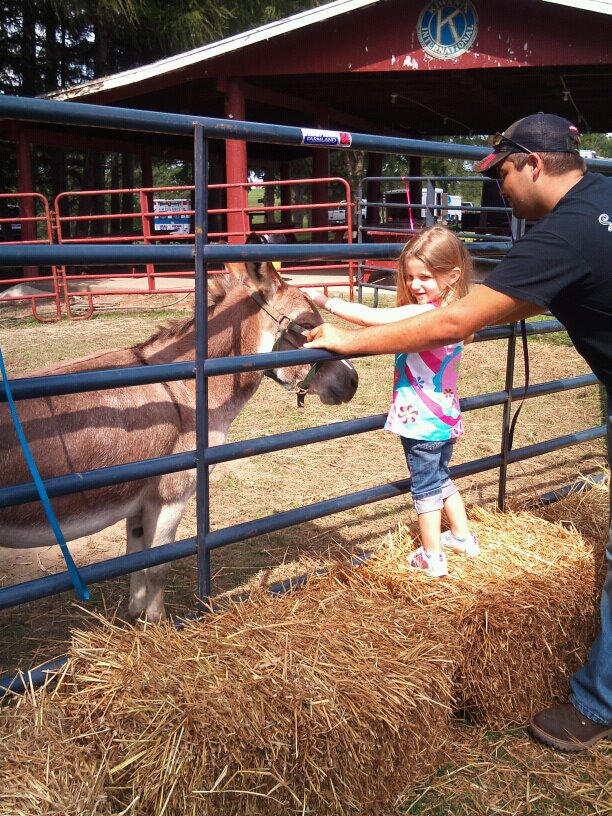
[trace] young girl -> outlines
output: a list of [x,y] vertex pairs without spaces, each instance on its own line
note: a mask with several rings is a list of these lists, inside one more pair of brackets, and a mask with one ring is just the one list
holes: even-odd
[[[470,532],[463,501],[449,475],[449,465],[455,440],[464,433],[456,385],[463,342],[423,352],[396,355],[392,403],[384,428],[399,435],[406,457],[412,480],[412,496],[417,513],[422,545],[408,557],[410,566],[433,577],[445,576],[449,572],[444,547],[473,556],[480,554],[476,536]],[[316,305],[352,323],[369,326],[392,322],[419,314],[426,310],[441,308],[467,294],[473,273],[471,258],[463,243],[449,230],[438,225],[425,229],[407,242],[399,258],[396,308],[375,308],[334,298],[328,299],[322,292],[305,289]],[[451,529],[441,535],[441,512],[443,508]]]

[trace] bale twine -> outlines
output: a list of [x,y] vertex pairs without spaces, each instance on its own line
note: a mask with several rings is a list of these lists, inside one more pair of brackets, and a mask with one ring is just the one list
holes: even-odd
[[[429,609],[400,604],[381,587],[371,587],[366,572],[335,568],[329,575],[312,580],[306,590],[276,599],[264,595],[198,622],[188,623],[181,633],[168,626],[139,629],[101,622],[103,627],[75,633],[71,659],[58,686],[26,701],[3,718],[18,725],[11,743],[12,762],[0,760],[0,773],[11,779],[12,807],[31,816],[53,811],[35,808],[27,791],[29,771],[23,762],[36,739],[55,740],[60,749],[50,756],[43,777],[48,789],[66,786],[63,799],[74,803],[61,812],[68,814],[95,813],[182,814],[378,814],[388,816],[401,792],[427,769],[434,768],[448,734],[452,705],[452,675],[458,656],[445,648],[449,637],[436,640]],[[104,795],[93,809],[94,791],[85,790],[78,778],[88,773],[91,753],[98,759]],[[33,772],[39,780],[43,770],[40,762]]]

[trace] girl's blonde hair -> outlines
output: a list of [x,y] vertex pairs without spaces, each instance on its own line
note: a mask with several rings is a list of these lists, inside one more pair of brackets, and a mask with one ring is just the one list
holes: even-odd
[[[420,260],[434,276],[438,283],[447,287],[441,302],[446,305],[464,296],[468,293],[473,277],[473,265],[471,257],[463,242],[452,232],[445,227],[436,225],[424,229],[408,241],[400,254],[398,271],[396,304],[399,306],[417,303],[411,292],[407,275],[407,262],[414,257]],[[461,273],[457,280],[453,283],[443,280],[455,269],[459,269]]]

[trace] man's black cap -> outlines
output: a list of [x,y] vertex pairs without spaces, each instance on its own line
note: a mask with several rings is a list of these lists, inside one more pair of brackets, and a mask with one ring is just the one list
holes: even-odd
[[510,155],[516,153],[531,153],[556,152],[579,153],[580,135],[577,127],[568,120],[552,114],[538,113],[526,117],[514,123],[505,132],[496,134],[494,140],[494,152],[473,167],[476,171],[493,178],[497,176],[500,164]]

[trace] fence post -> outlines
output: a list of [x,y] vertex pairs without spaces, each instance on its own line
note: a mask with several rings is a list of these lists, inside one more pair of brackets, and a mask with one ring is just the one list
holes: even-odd
[[211,594],[210,553],[206,541],[210,528],[209,507],[209,468],[204,464],[208,443],[208,381],[204,373],[204,362],[208,355],[208,266],[204,261],[203,248],[208,242],[208,139],[204,138],[202,125],[195,123],[194,130],[195,233],[194,239],[195,259],[195,304],[196,338],[195,360],[196,374],[196,455],[197,466],[196,487],[196,536],[198,559],[198,597],[201,603],[205,603]]
[[[497,505],[500,511],[505,510],[508,461],[508,456],[510,448],[510,431],[512,408],[512,392],[514,376],[517,331],[519,324],[515,322],[512,327],[512,333],[508,341],[506,361],[506,370],[505,389],[507,397],[504,407],[502,425],[501,453],[502,463],[499,470],[498,493]],[[513,243],[525,233],[525,221],[512,216],[511,227],[511,234]]]
[[[361,222],[361,204],[362,198],[367,201],[367,179],[360,179],[358,183],[357,192],[357,205],[358,209],[357,232],[357,243],[363,243],[363,234],[365,225]],[[357,265],[357,299],[358,303],[363,303],[363,265],[364,261],[360,258]],[[368,208],[366,202],[366,224],[368,216]],[[366,194],[364,197],[364,181]]]
[[506,396],[503,412],[501,447],[500,453],[502,458],[502,462],[499,469],[498,492],[497,504],[500,511],[505,510],[509,443],[509,436],[512,408],[512,390],[514,378],[514,368],[516,345],[517,322],[512,325],[512,335],[508,338],[506,358],[505,388]]
[[[152,244],[152,220],[149,214],[150,210],[150,202],[152,197],[149,191],[145,189],[138,189],[139,199],[139,203],[141,219],[141,227],[144,245]],[[149,263],[145,265],[146,270],[148,291],[150,292],[155,291],[154,265]]]
[[435,180],[428,177],[426,185],[426,197],[425,226],[428,227],[433,226],[436,222],[436,218],[437,210],[434,209],[436,202]]

